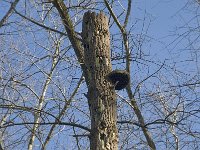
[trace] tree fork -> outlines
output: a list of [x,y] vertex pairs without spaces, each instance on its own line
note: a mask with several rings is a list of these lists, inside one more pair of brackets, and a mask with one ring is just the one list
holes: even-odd
[[108,20],[106,16],[101,12],[98,15],[94,12],[89,12],[89,11],[84,14],[83,20],[82,31],[82,35],[84,50],[84,59],[85,65],[87,69],[88,79],[87,85],[88,87],[88,93],[87,95],[90,112],[91,118],[91,125],[90,148],[92,150],[118,150],[118,132],[116,123],[117,119],[116,107],[117,107],[116,103],[116,99],[115,88],[113,85],[106,77],[112,70],[111,60],[110,55],[110,35],[109,31]]

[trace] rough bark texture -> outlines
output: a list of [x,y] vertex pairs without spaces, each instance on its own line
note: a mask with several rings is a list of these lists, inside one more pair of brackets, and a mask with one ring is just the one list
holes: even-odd
[[90,110],[91,118],[91,123],[90,150],[118,150],[118,133],[116,123],[116,96],[114,86],[106,79],[106,75],[112,71],[111,61],[110,56],[110,39],[108,21],[107,17],[103,13],[97,14],[93,12],[88,12],[84,14],[83,21],[83,27],[82,36],[83,40],[85,65],[86,65],[89,83],[88,81],[88,92],[87,96]]

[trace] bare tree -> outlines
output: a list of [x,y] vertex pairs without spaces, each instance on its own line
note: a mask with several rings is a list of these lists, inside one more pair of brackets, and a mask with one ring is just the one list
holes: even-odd
[[[152,19],[145,15],[143,20],[137,20],[132,15],[133,1],[83,0],[72,1],[68,0],[52,0],[28,1],[17,0],[0,2],[0,9],[4,7],[2,18],[0,18],[0,54],[1,58],[0,65],[0,138],[0,149],[75,149],[184,149],[199,149],[200,142],[199,121],[200,114],[199,93],[200,82],[199,77],[199,53],[196,42],[190,42],[191,58],[183,60],[182,53],[170,53],[175,57],[167,60],[154,59],[145,48],[152,40],[148,35],[148,29]],[[107,78],[114,69],[126,71],[130,77],[130,81],[124,90],[115,90],[118,82],[112,82]],[[193,35],[188,36],[186,31],[184,37],[189,41],[193,40]],[[170,46],[178,43],[181,36],[179,35]],[[95,55],[100,51],[101,55]]]

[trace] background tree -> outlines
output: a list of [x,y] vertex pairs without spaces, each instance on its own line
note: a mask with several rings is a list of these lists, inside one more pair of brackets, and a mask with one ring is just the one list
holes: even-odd
[[[0,127],[1,146],[6,149],[89,149],[90,145],[89,141],[90,127],[91,121],[87,99],[85,95],[88,91],[86,84],[88,75],[85,70],[84,59],[84,53],[81,34],[83,14],[89,10],[99,13],[100,10],[104,11],[109,19],[111,47],[111,57],[113,69],[124,69],[130,73],[130,83],[125,90],[116,92],[117,98],[117,121],[119,140],[119,149],[153,149],[194,149],[199,149],[200,142],[199,117],[200,113],[199,94],[199,61],[198,38],[191,33],[199,33],[190,31],[198,31],[198,26],[192,28],[186,23],[185,28],[180,28],[174,32],[173,37],[175,40],[165,47],[164,52],[168,51],[169,59],[156,57],[146,47],[150,48],[153,41],[148,35],[149,25],[153,19],[145,12],[142,20],[136,18],[133,14],[133,8],[136,8],[134,1],[117,1],[79,0],[75,1],[49,0],[42,1],[24,0],[16,0],[14,1],[1,1],[0,40],[0,54],[1,58],[0,65],[0,93],[1,129]],[[180,36],[185,30],[181,29],[191,29]],[[185,44],[186,40],[189,41],[189,46]],[[184,43],[183,45],[177,45],[177,43]],[[193,7],[198,7],[197,2]]]

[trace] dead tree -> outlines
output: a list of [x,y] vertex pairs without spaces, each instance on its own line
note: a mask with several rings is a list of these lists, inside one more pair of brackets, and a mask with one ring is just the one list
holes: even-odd
[[82,35],[84,50],[84,62],[87,69],[87,75],[88,83],[87,81],[88,90],[87,97],[90,111],[91,119],[91,124],[90,147],[91,150],[117,150],[118,144],[118,132],[116,122],[117,117],[116,108],[116,102],[115,85],[108,80],[107,76],[112,70],[111,60],[110,55],[110,39],[108,21],[107,17],[101,12],[98,14],[92,12],[85,13],[83,18]]

